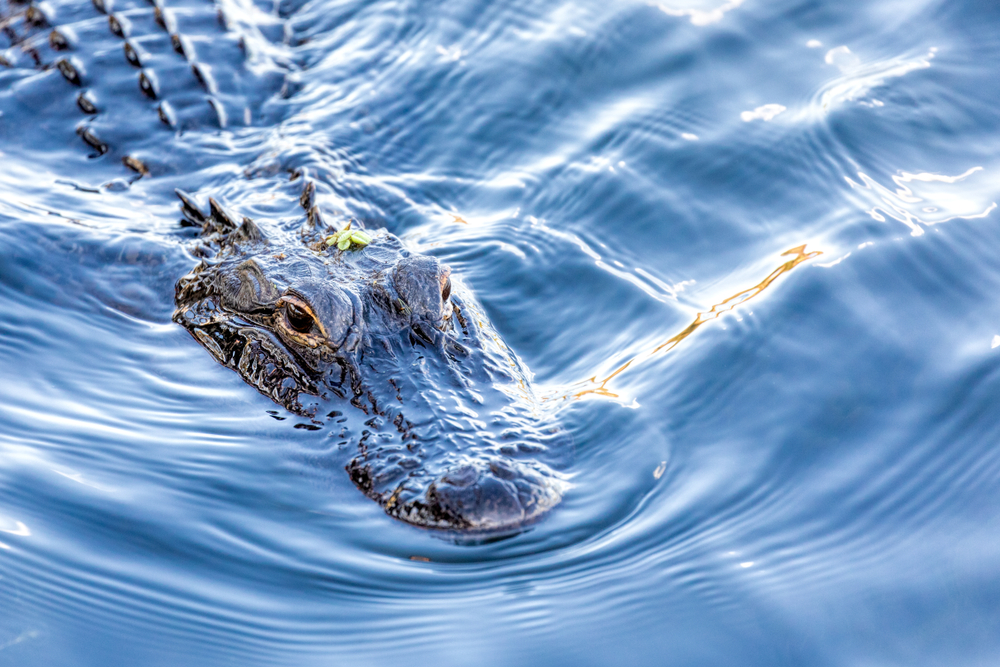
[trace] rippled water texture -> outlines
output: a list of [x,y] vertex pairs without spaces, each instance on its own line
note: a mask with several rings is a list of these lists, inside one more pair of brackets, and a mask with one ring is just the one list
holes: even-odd
[[[910,0],[414,1],[218,0],[230,28],[222,31],[209,0],[163,0],[217,95],[213,107],[140,0],[116,4],[177,127],[163,125],[102,15],[85,0],[46,0],[38,9],[66,33],[100,113],[91,119],[76,107],[77,89],[3,35],[0,90],[0,665],[993,665],[1000,654],[1000,233],[998,164],[1000,8],[995,2]],[[386,228],[446,262],[479,299],[505,341],[533,372],[541,406],[572,436],[568,496],[549,516],[513,539],[461,545],[393,520],[356,489],[343,469],[352,452],[335,446],[332,427],[310,430],[216,362],[171,318],[174,282],[194,265],[190,230],[181,229],[173,187],[212,197],[266,225],[297,220],[295,169],[319,179],[321,207]],[[109,146],[103,157],[76,134],[88,126]],[[120,159],[141,159],[151,173],[140,179]]]

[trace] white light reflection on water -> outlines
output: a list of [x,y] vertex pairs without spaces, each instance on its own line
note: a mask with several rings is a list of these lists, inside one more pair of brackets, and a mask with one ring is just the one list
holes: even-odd
[[[887,85],[891,79],[902,77],[912,72],[929,68],[938,51],[938,47],[932,47],[922,56],[902,56],[866,63],[845,44],[829,50],[824,57],[824,62],[840,70],[841,75],[823,84],[808,104],[795,107],[781,119],[786,123],[819,121],[837,108],[853,101],[867,107],[881,107],[885,105],[884,101],[877,99],[865,100],[866,96],[873,90]],[[741,119],[747,122],[755,120],[770,121],[789,109],[784,105],[777,103],[770,103],[741,113]],[[815,40],[809,44],[818,48],[822,45]]]
[[14,529],[0,528],[0,532],[18,536],[22,536],[26,537],[31,535],[30,529],[21,521],[16,521]]
[[828,53],[825,59],[827,63],[837,66],[844,74],[825,85],[811,106],[810,111],[814,114],[824,114],[845,103],[859,100],[867,95],[871,90],[884,85],[889,79],[902,77],[911,72],[931,67],[931,62],[939,49],[931,47],[924,56],[910,57],[904,56],[865,64],[844,45]]
[[[708,8],[703,7],[677,6],[672,2],[662,2],[653,4],[663,12],[671,16],[682,17],[688,17],[693,25],[700,26],[706,26],[721,21],[728,12],[741,6],[745,0],[729,0],[720,5]],[[713,0],[703,4],[714,4]]]
[[762,120],[766,122],[770,121],[788,109],[785,106],[773,103],[758,107],[752,111],[744,111],[739,115],[744,122],[750,122],[754,120]]
[[[0,645],[0,650],[4,650],[26,641],[39,637],[41,633],[36,630],[24,632],[12,639],[1,644]],[[1,548],[7,548],[5,547],[0,547]]]
[[[28,537],[32,534],[27,525],[23,522],[18,520],[14,522],[14,527],[12,528],[0,527],[0,533],[3,533],[20,537]],[[10,550],[11,546],[3,542],[0,542],[0,549]]]
[[[285,0],[260,10],[248,0],[219,0],[250,53],[249,70],[280,60],[287,91],[253,107],[253,126],[220,134],[214,125],[171,132],[153,123],[143,146],[151,156],[178,156],[175,174],[124,184],[117,160],[89,158],[78,145],[73,91],[50,72],[0,70],[0,372],[0,505],[9,515],[1,539],[0,648],[13,665],[152,665],[517,664],[747,665],[987,664],[997,653],[998,442],[1000,239],[994,200],[1000,18],[988,3],[898,0],[749,2],[709,0],[400,3]],[[169,322],[174,281],[193,266],[172,187],[218,198],[267,227],[300,225],[299,187],[286,170],[304,165],[321,181],[323,213],[353,215],[447,261],[545,389],[586,391],[586,400],[558,402],[561,422],[572,437],[572,490],[557,510],[521,535],[489,545],[457,545],[392,521],[355,489],[342,468],[355,449],[330,430],[304,431]],[[66,97],[63,111],[33,114],[2,85],[14,75],[57,100]],[[105,73],[135,79],[114,41]],[[137,120],[149,116],[147,99],[113,98]],[[87,2],[79,29],[105,25]],[[152,6],[121,0],[130,15],[151,17]],[[122,263],[132,245],[145,250],[135,266]],[[187,20],[197,9],[165,2]],[[204,28],[217,36],[214,6]]]
[[892,177],[896,190],[885,187],[863,172],[858,172],[858,181],[845,176],[852,189],[868,207],[867,212],[873,219],[884,223],[888,217],[906,225],[914,236],[923,235],[924,227],[959,219],[974,219],[987,217],[998,205],[988,199],[995,194],[995,185],[988,179],[980,179],[978,183],[968,183],[963,187],[944,187],[959,184],[975,174],[983,171],[983,167],[974,167],[957,176],[950,176],[928,173],[910,173],[902,171]]

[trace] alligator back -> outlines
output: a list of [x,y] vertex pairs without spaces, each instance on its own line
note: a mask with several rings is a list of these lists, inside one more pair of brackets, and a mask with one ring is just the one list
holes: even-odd
[[287,90],[286,75],[295,68],[280,48],[284,27],[278,19],[249,7],[237,12],[204,0],[174,0],[168,4],[126,0],[22,3],[0,0],[0,94],[12,118],[29,118],[42,132],[29,132],[0,116],[0,135],[6,148],[36,148],[40,133],[53,149],[71,147],[78,158],[121,163],[132,177],[192,171],[215,156],[203,137],[264,122],[260,111],[267,100]]

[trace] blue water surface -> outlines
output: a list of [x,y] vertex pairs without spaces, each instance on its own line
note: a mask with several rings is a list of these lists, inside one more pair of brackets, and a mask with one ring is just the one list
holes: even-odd
[[[64,26],[101,114],[88,121],[76,106],[77,90],[44,64],[56,61],[44,45],[49,30],[14,20],[24,5],[0,4],[15,34],[0,41],[0,219],[0,665],[740,665],[877,666],[996,665],[1000,654],[1000,408],[1000,86],[1000,4],[974,0],[353,1],[349,0],[163,0],[221,92],[210,107],[184,67],[163,68],[149,3],[117,4],[180,122],[170,130],[140,91],[104,16],[85,0],[39,2],[50,26]],[[390,230],[416,249],[440,257],[477,296],[504,339],[532,371],[540,402],[572,435],[571,491],[547,517],[516,537],[484,544],[460,543],[392,520],[356,489],[343,469],[353,452],[334,447],[331,428],[311,431],[214,360],[172,319],[174,283],[195,264],[191,233],[180,226],[174,187],[221,201],[264,225],[301,218],[290,173],[303,171],[320,181],[319,206]],[[90,122],[111,149],[101,157],[77,135]],[[119,160],[126,153],[140,156],[151,172],[140,179]],[[220,8],[228,29],[205,23]]]

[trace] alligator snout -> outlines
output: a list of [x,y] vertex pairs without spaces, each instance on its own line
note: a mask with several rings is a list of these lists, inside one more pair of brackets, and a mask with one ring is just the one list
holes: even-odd
[[428,485],[423,496],[386,508],[389,513],[405,521],[420,526],[480,533],[498,533],[519,529],[537,519],[560,501],[567,485],[550,470],[544,472],[518,462],[499,459],[466,461],[449,470]]
[[530,374],[489,323],[488,317],[439,259],[411,251],[389,232],[377,232],[357,250],[329,244],[330,232],[313,208],[314,186],[307,186],[301,201],[310,213],[298,232],[269,228],[267,236],[248,218],[241,226],[212,199],[206,215],[184,194],[182,210],[189,223],[202,226],[204,260],[177,284],[175,316],[219,361],[240,373],[246,381],[296,414],[313,415],[301,403],[303,395],[331,401],[342,400],[365,414],[364,429],[342,428],[343,446],[357,435],[358,454],[345,466],[356,486],[390,515],[415,526],[491,537],[509,534],[536,520],[559,503],[569,484],[549,464],[556,460],[549,447],[564,440],[560,430],[539,410],[530,383]]

